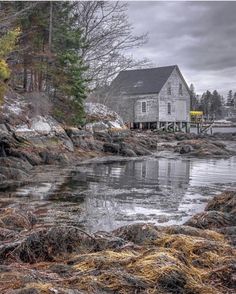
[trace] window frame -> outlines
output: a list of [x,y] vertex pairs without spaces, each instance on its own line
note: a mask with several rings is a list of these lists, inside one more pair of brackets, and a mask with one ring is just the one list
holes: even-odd
[[[147,113],[148,112],[147,109],[147,101],[141,101],[141,112],[143,113]],[[145,105],[145,111],[142,110],[144,110],[143,105]]]
[[171,82],[168,82],[167,87],[167,93],[168,95],[172,95]]
[[170,115],[171,115],[171,111],[172,113],[171,108],[171,104],[169,101],[167,104],[167,114]]

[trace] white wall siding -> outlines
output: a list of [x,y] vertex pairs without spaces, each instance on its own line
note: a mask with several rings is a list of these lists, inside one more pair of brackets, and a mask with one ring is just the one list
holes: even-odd
[[[186,121],[188,122],[190,120],[189,116],[190,106],[190,96],[188,91],[181,77],[176,69],[174,70],[159,93],[159,120],[164,122],[169,121],[169,122]],[[168,114],[168,103],[171,103],[171,114]],[[179,94],[179,86],[180,82],[182,85],[182,95]],[[168,95],[168,86],[170,82],[171,88],[171,95]]]
[[[144,95],[137,97],[134,107],[134,122],[157,122],[158,118],[158,96],[156,95]],[[142,102],[146,102],[147,107],[146,108],[146,112],[142,112]]]

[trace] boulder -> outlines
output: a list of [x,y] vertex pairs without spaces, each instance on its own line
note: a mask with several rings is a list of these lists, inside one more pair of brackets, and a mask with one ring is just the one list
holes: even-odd
[[104,143],[103,146],[103,150],[104,152],[108,152],[116,154],[119,154],[120,150],[120,146],[119,144],[111,143]]
[[110,135],[107,131],[102,132],[94,133],[94,139],[104,142],[112,142],[112,139]]
[[9,155],[14,157],[22,159],[27,161],[33,166],[41,165],[42,161],[39,155],[32,152],[25,150],[23,150],[12,148],[9,151]]
[[32,165],[27,161],[20,159],[12,157],[0,157],[0,178],[2,178],[1,186],[5,187],[4,181],[9,180],[20,180],[27,179],[28,173],[32,167]]
[[134,151],[128,148],[124,148],[121,150],[121,154],[124,156],[131,157],[136,157],[137,155]]
[[187,221],[184,225],[189,226],[191,226],[202,229],[216,229],[228,226],[235,226],[236,224],[236,217],[232,214],[222,212],[218,211],[204,211],[206,212],[199,213],[195,215]]
[[185,154],[189,153],[193,151],[193,147],[190,145],[184,145],[180,147],[179,148],[178,150],[180,154]]
[[27,140],[35,146],[53,147],[60,146],[71,152],[75,150],[72,142],[65,131],[59,123],[55,119],[50,116],[41,116],[37,116],[32,118],[28,120],[28,124],[18,125],[13,130],[17,138]]
[[214,210],[229,213],[236,213],[236,192],[234,191],[227,191],[223,193],[214,197],[213,199],[209,201],[205,209],[205,211],[210,211]]
[[132,149],[137,155],[141,156],[152,155],[152,152],[145,148],[139,145],[135,145],[137,146],[131,146],[133,147]]
[[3,157],[7,156],[9,152],[9,148],[17,146],[17,142],[13,136],[12,133],[9,132],[5,124],[0,124],[0,157],[3,156]]

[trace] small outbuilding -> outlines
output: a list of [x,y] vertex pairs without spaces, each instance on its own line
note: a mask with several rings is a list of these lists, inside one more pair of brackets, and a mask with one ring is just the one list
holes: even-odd
[[106,103],[110,108],[118,113],[131,128],[154,129],[184,130],[188,131],[190,123],[190,90],[177,65],[173,65],[171,66],[143,69],[121,71],[111,84],[110,96]]

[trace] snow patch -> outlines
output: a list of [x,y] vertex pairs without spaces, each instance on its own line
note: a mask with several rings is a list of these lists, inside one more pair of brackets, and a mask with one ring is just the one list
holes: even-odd
[[46,118],[41,116],[36,116],[38,117],[33,118],[31,122],[31,129],[38,133],[42,135],[48,135],[52,130],[52,129],[48,122]]
[[85,129],[91,132],[104,131],[104,130],[113,129],[126,129],[126,127],[121,117],[115,112],[110,109],[106,106],[102,104],[98,103],[85,103],[85,111],[88,123],[85,125]]

